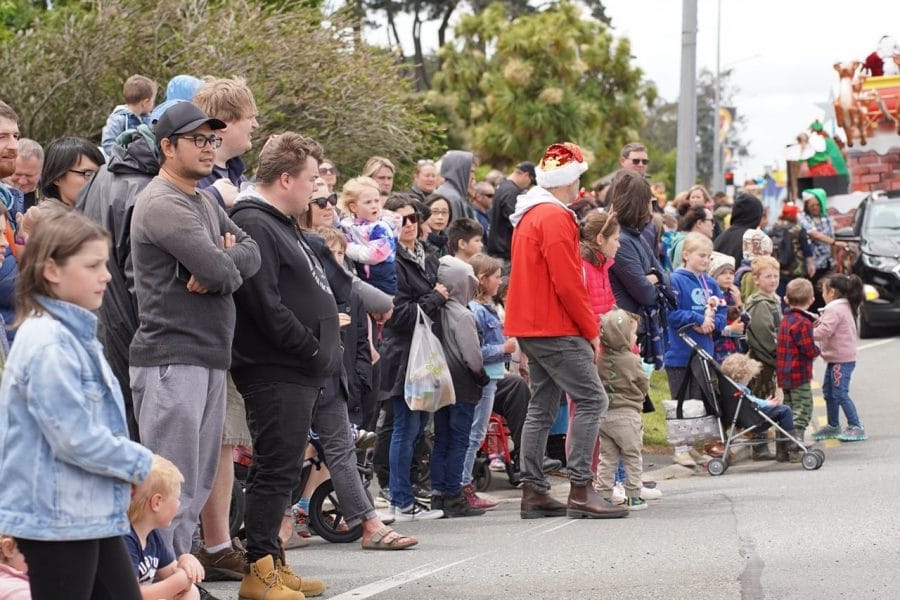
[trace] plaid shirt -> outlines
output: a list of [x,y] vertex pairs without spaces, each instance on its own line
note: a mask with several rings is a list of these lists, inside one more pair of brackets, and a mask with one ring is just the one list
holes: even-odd
[[776,370],[778,385],[784,389],[794,389],[810,382],[812,378],[813,361],[820,354],[820,350],[815,344],[813,336],[813,317],[804,311],[792,307],[784,315],[779,326],[777,342],[777,363]]

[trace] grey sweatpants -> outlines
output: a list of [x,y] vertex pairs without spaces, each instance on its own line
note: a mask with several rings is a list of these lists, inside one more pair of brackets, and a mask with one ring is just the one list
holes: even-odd
[[180,470],[184,478],[181,494],[181,504],[171,526],[161,532],[166,543],[174,549],[176,556],[190,552],[192,537],[215,479],[225,418],[226,372],[198,366],[177,364],[154,367],[130,367],[130,374],[135,413],[142,443],[152,451],[172,461]]

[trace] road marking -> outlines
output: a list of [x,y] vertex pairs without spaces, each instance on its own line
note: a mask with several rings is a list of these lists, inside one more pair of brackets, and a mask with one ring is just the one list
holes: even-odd
[[813,401],[814,408],[815,407],[821,407],[826,406],[826,404],[823,396],[814,396]]
[[332,600],[358,600],[368,598],[402,585],[476,559],[488,553],[484,553],[441,566],[436,562],[429,563],[370,584],[350,590],[342,594],[332,597]]
[[817,390],[821,391],[822,388],[822,384],[817,380],[811,380],[811,387],[813,390]]
[[897,338],[893,337],[890,338],[862,345],[857,347],[857,350],[864,350],[888,344],[893,342],[897,340]]
[[565,522],[561,524],[541,532],[538,533],[541,535],[548,534],[552,532],[572,524],[576,522],[574,519],[570,519]]

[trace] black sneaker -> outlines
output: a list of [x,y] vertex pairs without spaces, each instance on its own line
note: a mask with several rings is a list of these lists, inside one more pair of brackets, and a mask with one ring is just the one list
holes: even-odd
[[445,517],[449,518],[479,516],[485,514],[486,510],[479,508],[475,508],[470,505],[462,494],[454,497],[444,496],[443,501],[442,509]]

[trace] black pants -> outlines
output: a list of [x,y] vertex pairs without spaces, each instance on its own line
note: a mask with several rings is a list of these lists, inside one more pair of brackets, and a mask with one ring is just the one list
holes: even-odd
[[238,387],[245,403],[249,430],[253,441],[253,457],[246,484],[245,527],[247,542],[247,560],[252,564],[267,555],[279,559],[280,543],[278,534],[284,510],[290,505],[292,493],[301,476],[303,458],[307,444],[309,430],[316,404],[323,394],[322,388],[289,383],[273,382]]
[[512,455],[516,465],[521,444],[521,436],[530,397],[530,390],[528,384],[519,376],[509,374],[499,381],[494,401],[493,411],[504,417],[515,445]]
[[60,542],[37,541],[17,538],[17,545],[27,560],[32,600],[141,600],[141,595],[134,569],[122,537],[112,537],[92,540]]
[[393,430],[393,402],[389,400],[380,403],[380,413],[377,421],[376,432],[377,436],[373,459],[373,466],[379,485],[383,489],[388,489],[389,475],[389,454],[390,446]]

